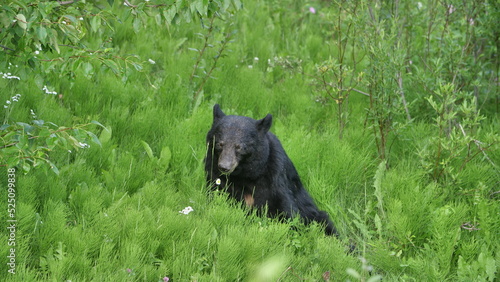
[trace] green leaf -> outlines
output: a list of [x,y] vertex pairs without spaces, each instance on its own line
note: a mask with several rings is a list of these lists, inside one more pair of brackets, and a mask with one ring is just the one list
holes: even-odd
[[29,173],[29,172],[31,168],[31,167],[27,162],[23,162],[22,167],[23,171],[25,174]]
[[110,127],[103,129],[99,137],[101,143],[105,143],[109,141],[110,140],[112,135],[112,131],[111,127]]
[[42,138],[49,137],[51,134],[50,130],[47,128],[43,128],[38,134],[38,136]]
[[173,4],[171,7],[163,12],[163,15],[165,19],[167,24],[171,24],[172,22],[172,21],[177,13],[177,10],[175,6]]
[[27,149],[28,140],[28,136],[23,134],[18,137],[19,139],[15,146],[20,149],[23,150]]
[[43,43],[45,43],[45,39],[47,38],[47,31],[45,27],[41,26],[36,29],[36,33],[38,37],[39,40]]
[[58,54],[60,53],[59,45],[58,42],[57,38],[57,34],[54,30],[50,36],[50,40],[49,41],[50,43]]
[[89,123],[95,124],[101,127],[106,130],[107,130],[107,128],[99,122],[94,120],[93,120]]
[[101,147],[102,147],[102,145],[98,137],[93,133],[89,131],[86,131],[87,135],[89,135],[94,143],[95,143]]
[[161,168],[166,170],[167,169],[168,169],[171,158],[171,151],[168,146],[166,146],[161,150],[160,157],[158,163]]
[[58,169],[51,161],[47,160],[46,161],[49,165],[50,169],[57,175],[59,175],[59,173],[60,173]]
[[7,167],[14,167],[18,165],[19,161],[18,157],[16,156],[12,156],[7,159],[7,164],[6,162]]
[[16,18],[18,24],[22,29],[26,30],[27,28],[27,24],[26,17],[22,14],[17,14],[15,18]]
[[233,5],[235,9],[236,10],[237,10],[241,9],[243,5],[242,4],[240,0],[233,0]]
[[139,33],[141,28],[142,23],[140,18],[139,17],[135,17],[133,21],[133,28],[135,33]]
[[44,124],[45,123],[44,120],[33,120],[33,124],[37,126],[42,127]]
[[91,63],[87,62],[83,62],[82,64],[84,75],[84,76],[88,78],[92,78],[93,74],[94,74],[93,69],[93,67]]
[[104,64],[109,68],[110,68],[112,72],[116,75],[122,74],[121,73],[120,68],[118,64],[115,61],[111,60],[104,60]]
[[155,18],[156,24],[160,26],[162,25],[162,21],[161,14],[159,13],[157,14],[156,14],[154,18]]
[[98,31],[101,25],[101,18],[97,15],[95,16],[93,16],[90,22],[91,26],[91,30],[95,33]]
[[140,72],[140,70],[141,72],[143,68],[142,64],[134,62],[133,64],[132,62],[132,64],[136,70]]
[[141,140],[141,142],[146,152],[149,157],[149,158],[153,160],[154,158],[153,152],[151,148],[148,143],[145,143],[147,142]]
[[67,18],[68,20],[74,23],[76,23],[79,21],[74,16],[66,14],[67,15],[63,15],[63,17]]

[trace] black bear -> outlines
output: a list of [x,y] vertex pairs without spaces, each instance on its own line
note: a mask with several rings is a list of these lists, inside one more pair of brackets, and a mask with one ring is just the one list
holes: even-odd
[[267,205],[268,216],[275,216],[289,218],[300,215],[306,225],[314,221],[325,225],[325,233],[329,235],[337,235],[337,232],[327,213],[318,209],[313,200],[303,186],[294,165],[285,152],[278,138],[269,131],[272,123],[272,117],[269,113],[265,118],[258,120],[243,116],[225,115],[217,103],[213,108],[213,124],[207,135],[206,139],[208,146],[205,167],[208,182],[213,188],[222,189],[230,194],[230,196],[260,210]]

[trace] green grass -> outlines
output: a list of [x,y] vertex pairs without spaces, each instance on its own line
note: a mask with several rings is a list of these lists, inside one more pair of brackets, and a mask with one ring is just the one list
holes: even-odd
[[[430,144],[430,137],[438,135],[420,94],[418,89],[407,94],[414,99],[411,110],[417,117],[411,124],[390,135],[389,167],[380,164],[373,132],[367,125],[368,97],[354,93],[349,100],[349,115],[343,138],[338,138],[339,132],[335,102],[319,103],[309,77],[277,68],[268,72],[267,60],[279,56],[292,56],[304,60],[304,68],[310,70],[336,52],[324,33],[326,20],[307,12],[309,6],[289,3],[290,7],[256,0],[248,3],[234,18],[237,33],[226,57],[220,60],[219,68],[205,86],[203,99],[199,107],[193,108],[192,96],[193,86],[189,81],[196,55],[187,47],[197,48],[201,42],[193,33],[203,31],[198,23],[166,28],[153,24],[137,35],[127,23],[118,26],[115,42],[123,54],[135,53],[145,60],[152,58],[157,64],[146,66],[144,72],[132,74],[126,84],[109,72],[99,71],[95,82],[78,73],[72,82],[54,75],[52,85],[63,98],[45,94],[36,86],[35,77],[25,75],[20,82],[0,80],[0,102],[18,93],[23,94],[10,116],[13,121],[28,121],[30,108],[42,119],[66,126],[96,120],[109,128],[109,132],[95,128],[103,144],[71,152],[54,150],[50,156],[60,169],[59,177],[46,167],[34,169],[24,176],[20,169],[16,174],[17,195],[16,274],[7,276],[8,264],[0,263],[0,273],[10,281],[158,281],[168,276],[172,281],[321,281],[324,273],[329,272],[332,281],[356,280],[365,281],[371,276],[381,275],[385,281],[494,281],[500,274],[499,214],[498,195],[500,152],[497,144],[486,151],[489,161],[482,153],[459,171],[462,161],[453,163],[458,179],[435,182],[424,169],[417,153]],[[219,102],[226,113],[262,118],[268,113],[274,114],[272,131],[278,136],[301,176],[304,184],[321,209],[327,210],[341,233],[340,238],[325,237],[318,225],[304,227],[295,221],[285,223],[257,216],[221,194],[211,194],[206,191],[203,163],[206,148],[205,135],[212,123],[212,105]],[[6,222],[6,194],[2,192],[0,207],[1,236],[0,255],[3,262],[10,251],[4,226]],[[480,138],[500,132],[498,113],[490,109],[481,125]],[[159,161],[163,149],[171,152],[170,161]],[[3,188],[7,182],[6,169],[2,169],[0,181]],[[188,205],[195,210],[188,215],[178,213]],[[143,142],[148,144],[154,155],[149,156]],[[357,247],[354,253],[347,252],[351,243]],[[210,54],[204,59],[210,63]]]

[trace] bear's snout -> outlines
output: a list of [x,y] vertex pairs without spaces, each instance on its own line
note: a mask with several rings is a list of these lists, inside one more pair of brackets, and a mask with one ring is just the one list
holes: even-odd
[[227,152],[223,151],[220,156],[218,162],[218,167],[221,172],[225,174],[229,174],[233,172],[236,168],[238,164],[236,157],[234,154],[230,154]]
[[228,162],[219,162],[218,165],[219,170],[223,173],[228,174],[229,174],[235,170],[237,164],[232,164]]

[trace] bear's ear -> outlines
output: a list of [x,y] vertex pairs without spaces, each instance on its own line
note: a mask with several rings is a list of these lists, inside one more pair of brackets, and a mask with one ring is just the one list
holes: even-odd
[[272,123],[272,116],[271,114],[267,114],[265,118],[262,119],[257,121],[257,129],[261,132],[263,133],[267,133],[271,127]]
[[220,108],[219,104],[215,104],[213,108],[213,117],[214,123],[221,118],[225,116],[225,115]]

